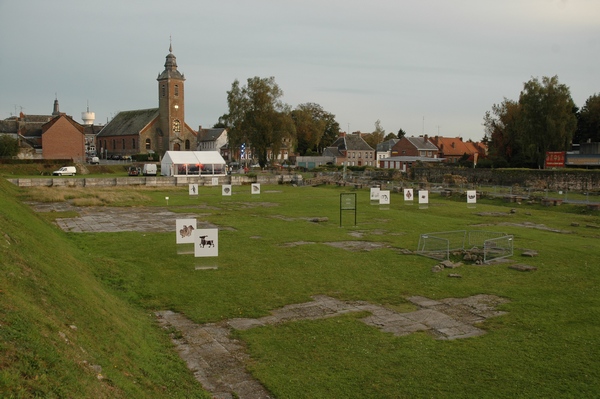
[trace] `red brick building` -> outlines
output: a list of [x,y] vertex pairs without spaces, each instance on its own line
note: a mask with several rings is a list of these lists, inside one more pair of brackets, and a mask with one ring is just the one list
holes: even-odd
[[42,144],[42,155],[44,159],[71,159],[76,162],[84,163],[86,156],[84,127],[65,114],[61,113],[42,126],[41,142]]
[[427,135],[417,137],[404,137],[394,144],[391,150],[391,157],[400,156],[424,157],[429,158],[439,158],[439,153],[438,149],[434,144],[430,142]]

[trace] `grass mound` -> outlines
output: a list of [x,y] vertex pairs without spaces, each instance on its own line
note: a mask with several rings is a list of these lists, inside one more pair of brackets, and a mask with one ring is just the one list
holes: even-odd
[[0,183],[0,222],[2,232],[0,239],[0,392],[2,397],[89,397],[99,398],[206,397],[189,372],[173,352],[167,337],[156,328],[154,316],[131,305],[106,290],[97,279],[92,262],[66,239],[63,232],[45,222],[16,200],[18,189],[2,179]]

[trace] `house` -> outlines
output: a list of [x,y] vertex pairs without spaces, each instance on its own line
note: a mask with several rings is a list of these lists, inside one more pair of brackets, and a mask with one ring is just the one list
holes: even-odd
[[199,126],[197,137],[197,151],[219,151],[223,157],[223,152],[227,148],[228,138],[227,130],[224,128],[215,128],[203,129],[202,126]]
[[450,138],[448,137],[435,136],[428,139],[439,149],[439,157],[444,158],[446,163],[455,163],[464,158],[466,160],[473,160],[475,155],[478,154],[478,157],[484,157],[486,154],[485,144],[481,143],[477,143],[469,141],[465,142],[459,137]]
[[342,132],[339,138],[330,146],[325,148],[322,155],[325,157],[334,157],[336,165],[359,166],[376,166],[375,150],[364,141],[360,134],[347,134]]
[[379,164],[379,160],[391,157],[391,153],[392,147],[401,139],[390,139],[378,144],[377,145],[376,152],[377,164]]
[[41,144],[42,142],[42,155],[44,159],[70,159],[74,162],[84,163],[86,156],[86,139],[83,126],[64,113],[60,113],[58,116],[54,116],[50,121],[42,125]]
[[427,135],[416,137],[404,137],[391,147],[391,157],[400,156],[405,156],[429,158],[439,158],[438,149],[434,144],[430,142]]
[[171,45],[166,57],[165,68],[157,77],[158,85],[158,108],[127,111],[118,113],[97,135],[97,148],[104,157],[111,155],[125,155],[133,153],[158,153],[160,157],[167,151],[194,150],[197,146],[197,133],[185,123],[185,96],[184,85],[185,77],[177,68],[176,58],[173,54]]

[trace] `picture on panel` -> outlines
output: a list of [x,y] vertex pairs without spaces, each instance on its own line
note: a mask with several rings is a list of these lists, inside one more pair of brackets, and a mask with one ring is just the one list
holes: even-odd
[[251,194],[260,194],[260,183],[252,183],[251,188]]
[[232,186],[230,185],[222,185],[222,196],[231,196],[232,194]]
[[379,201],[380,197],[380,188],[378,187],[372,187],[370,190],[370,200],[373,201]]
[[468,190],[467,193],[467,203],[470,204],[475,204],[477,195],[476,194],[476,190]]
[[194,243],[194,238],[193,233],[197,227],[197,222],[195,218],[193,219],[176,219],[176,244]]
[[413,189],[404,189],[404,200],[407,201],[412,201],[414,200]]
[[189,184],[189,195],[198,195],[198,184]]
[[419,195],[419,204],[428,204],[428,191],[426,190],[420,190],[418,191]]
[[218,256],[218,229],[214,228],[215,229],[199,229],[194,232],[194,251],[195,257],[214,257]]
[[211,180],[212,187],[213,186],[218,186],[219,182],[219,181],[218,177],[213,177]]
[[381,190],[379,193],[379,204],[382,205],[389,205],[390,203],[390,191],[388,190]]

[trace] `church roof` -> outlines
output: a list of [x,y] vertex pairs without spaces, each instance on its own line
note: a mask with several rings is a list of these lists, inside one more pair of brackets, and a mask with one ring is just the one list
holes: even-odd
[[158,117],[159,113],[158,108],[148,109],[125,111],[120,112],[98,133],[97,137],[107,137],[139,134],[141,130]]

